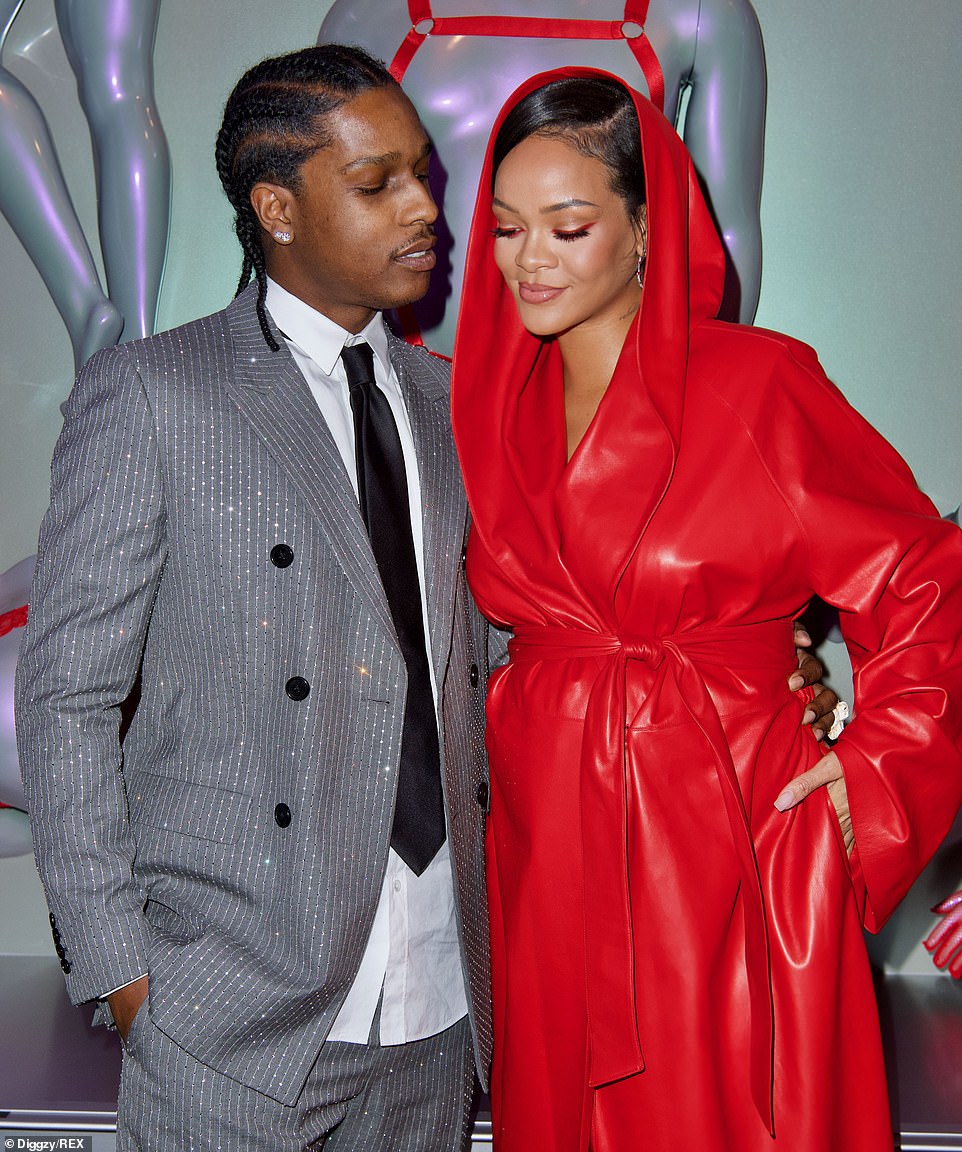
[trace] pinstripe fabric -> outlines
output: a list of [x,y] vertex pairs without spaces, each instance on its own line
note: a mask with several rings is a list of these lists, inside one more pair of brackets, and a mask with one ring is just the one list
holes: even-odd
[[333,1042],[312,1070],[296,1103],[284,1105],[226,1078],[194,1060],[154,1026],[142,1011],[136,1018],[125,1049],[121,1079],[117,1152],[295,1152],[322,1148],[327,1152],[467,1152],[469,1145],[469,1110],[474,1082],[468,1025],[464,1019],[436,1037],[400,1046],[383,1048]]
[[[266,349],[248,289],[228,309],[179,329],[103,352],[89,362],[69,399],[52,470],[51,506],[41,529],[38,564],[17,684],[18,740],[39,868],[68,964],[67,991],[79,1003],[149,970],[151,1022],[199,1060],[280,1102],[295,1100],[353,978],[369,932],[388,850],[405,691],[404,667],[357,504],[329,431],[287,349]],[[442,689],[444,780],[472,1023],[483,1076],[491,1049],[479,783],[483,774],[482,679],[469,674],[473,663],[484,664],[483,633],[468,599],[461,560],[467,513],[449,430],[446,365],[394,340],[391,353],[411,416],[424,492],[426,588],[435,666]],[[133,686],[142,659],[142,694],[120,756],[118,745],[119,706]],[[306,700],[289,699],[284,686],[295,675],[311,684]],[[278,542],[293,549],[293,563],[280,569],[269,558]],[[292,818],[283,828],[273,814],[282,803]]]

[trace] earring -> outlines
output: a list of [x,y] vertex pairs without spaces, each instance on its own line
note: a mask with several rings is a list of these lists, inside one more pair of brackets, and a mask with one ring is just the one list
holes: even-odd
[[644,273],[646,261],[646,253],[639,255],[636,271],[636,278],[640,289],[644,287]]
[[285,230],[277,230],[272,234],[276,242],[283,244],[289,244],[292,240],[292,232]]

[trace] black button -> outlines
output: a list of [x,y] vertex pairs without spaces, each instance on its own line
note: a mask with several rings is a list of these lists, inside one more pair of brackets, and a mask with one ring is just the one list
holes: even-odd
[[56,928],[56,918],[51,912],[49,915],[49,921],[52,928]]
[[71,966],[70,962],[65,959],[62,959],[60,965],[62,970],[65,974],[69,974],[71,970]]
[[476,795],[476,799],[478,804],[482,807],[487,810],[489,801],[489,786],[487,782],[483,780],[477,784]]
[[470,684],[472,688],[476,688],[479,683],[479,670],[476,664],[472,663],[470,667],[469,676]]
[[64,959],[66,955],[65,950],[60,942],[58,941],[55,947],[55,951],[58,957],[62,960]]
[[279,827],[284,828],[289,826],[292,819],[292,815],[289,806],[284,803],[280,803],[275,807],[274,814],[275,821]]
[[270,552],[270,560],[275,567],[283,569],[291,565],[294,558],[294,553],[290,546],[282,543],[274,546]]
[[286,683],[285,688],[286,693],[291,700],[296,701],[302,701],[310,694],[310,685],[307,680],[298,676],[290,678]]

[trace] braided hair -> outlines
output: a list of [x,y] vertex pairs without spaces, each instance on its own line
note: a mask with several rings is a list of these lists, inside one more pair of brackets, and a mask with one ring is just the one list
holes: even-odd
[[222,186],[235,212],[234,228],[243,250],[243,266],[236,293],[241,294],[254,273],[258,286],[257,315],[264,338],[273,352],[280,348],[269,327],[265,306],[267,283],[260,222],[249,200],[254,184],[264,181],[281,185],[296,194],[300,191],[302,165],[332,141],[324,122],[326,116],[363,91],[397,84],[381,62],[360,48],[329,43],[261,61],[244,74],[228,98],[216,144],[216,164]]

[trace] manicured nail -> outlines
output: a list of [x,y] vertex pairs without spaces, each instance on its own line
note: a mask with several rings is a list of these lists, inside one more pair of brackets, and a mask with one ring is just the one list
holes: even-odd
[[774,803],[775,808],[779,811],[784,812],[792,807],[795,799],[794,794],[791,789],[785,789],[779,794]]
[[815,711],[809,708],[804,712],[802,723],[806,725],[813,723],[816,718]]
[[805,679],[801,674],[797,673],[791,676],[789,680],[789,686],[792,691],[802,688],[805,684]]
[[796,640],[809,641],[811,640],[809,633],[804,629],[799,629],[796,633]]

